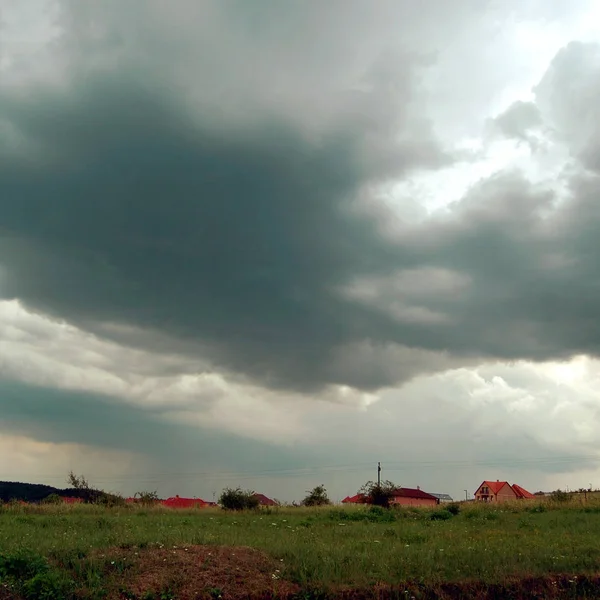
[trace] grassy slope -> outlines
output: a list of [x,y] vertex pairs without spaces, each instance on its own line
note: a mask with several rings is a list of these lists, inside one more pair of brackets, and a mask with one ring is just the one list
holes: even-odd
[[354,520],[364,515],[365,508],[333,509],[281,509],[262,513],[230,514],[210,509],[185,512],[165,509],[108,509],[90,506],[5,507],[0,510],[0,553],[5,555],[27,548],[47,556],[58,556],[78,552],[83,555],[92,549],[117,546],[161,544],[167,547],[191,544],[217,544],[250,546],[264,550],[282,562],[282,576],[304,585],[367,585],[374,582],[399,583],[411,580],[428,582],[478,580],[488,582],[502,582],[515,577],[561,573],[600,573],[600,503],[542,508],[536,503],[495,509],[478,505],[464,508],[459,515],[447,520],[431,520],[429,511],[399,511],[394,522]]

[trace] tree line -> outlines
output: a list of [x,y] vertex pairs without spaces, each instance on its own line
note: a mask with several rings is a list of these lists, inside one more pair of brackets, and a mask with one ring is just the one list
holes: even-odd
[[[125,503],[125,499],[120,495],[102,490],[96,487],[83,475],[78,475],[71,471],[67,477],[68,488],[62,489],[42,484],[34,484],[15,482],[0,482],[0,501],[6,502],[15,501],[21,501],[37,503],[60,503],[64,497],[79,498],[82,502],[112,506],[119,505]],[[219,497],[218,504],[223,508],[230,510],[246,510],[258,508],[260,501],[253,490],[246,490],[239,487],[224,489]],[[367,482],[359,491],[367,503],[382,506],[388,506],[391,493],[397,486],[391,482],[386,481],[382,483]],[[292,506],[318,507],[332,504],[324,484],[320,484],[308,491],[300,503],[293,502]],[[159,498],[156,491],[139,491],[133,496],[140,504],[152,504],[158,502]]]

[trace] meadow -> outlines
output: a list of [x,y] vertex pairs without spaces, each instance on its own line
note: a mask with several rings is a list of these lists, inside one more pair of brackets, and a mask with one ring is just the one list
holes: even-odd
[[[323,596],[361,590],[394,590],[398,597],[459,597],[465,586],[485,598],[485,590],[518,587],[523,580],[567,597],[600,597],[594,578],[600,574],[600,501],[594,499],[583,503],[524,502],[499,506],[463,504],[451,512],[441,506],[436,510],[414,509],[388,510],[364,507],[281,508],[235,513],[214,509],[179,510],[134,506],[107,508],[90,505],[20,505],[0,507],[0,598],[50,599],[59,597],[157,599],[193,597],[219,598],[248,596],[253,588],[257,596]],[[204,568],[207,574],[192,591],[186,589],[180,573],[193,577]],[[154,578],[141,577],[151,571]],[[259,581],[254,587],[246,579]],[[253,560],[259,565],[253,573]]]

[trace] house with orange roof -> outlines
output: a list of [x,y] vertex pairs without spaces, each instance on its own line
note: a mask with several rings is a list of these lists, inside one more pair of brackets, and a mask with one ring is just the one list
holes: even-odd
[[344,498],[341,502],[345,504],[366,504],[367,500],[364,495],[359,493],[353,496],[348,496]]
[[497,503],[523,499],[533,499],[535,496],[517,484],[510,484],[506,481],[490,481],[486,480],[480,485],[475,493],[475,500],[481,502],[490,502]]

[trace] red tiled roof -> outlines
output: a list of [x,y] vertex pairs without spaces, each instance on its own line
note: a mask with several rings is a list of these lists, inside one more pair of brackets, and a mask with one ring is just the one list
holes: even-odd
[[166,499],[160,502],[164,506],[174,508],[192,508],[196,506],[201,507],[205,506],[206,502],[199,498],[184,498],[177,496]]
[[277,506],[277,502],[269,498],[263,494],[256,494],[256,493],[252,495],[259,500],[259,504],[263,506]]
[[342,500],[342,503],[366,503],[366,500],[362,494],[357,494],[353,496],[348,496]]
[[534,495],[526,490],[520,486],[516,484],[512,484],[512,487],[517,495],[518,498],[529,499],[534,499],[535,497]]
[[501,490],[504,485],[509,485],[508,482],[504,481],[488,481],[486,480],[480,485],[478,489],[482,487],[481,486],[485,485],[489,488],[492,493],[496,494]]
[[392,494],[393,497],[402,497],[411,498],[437,500],[436,497],[423,491],[419,489],[406,488],[402,487],[395,490]]

